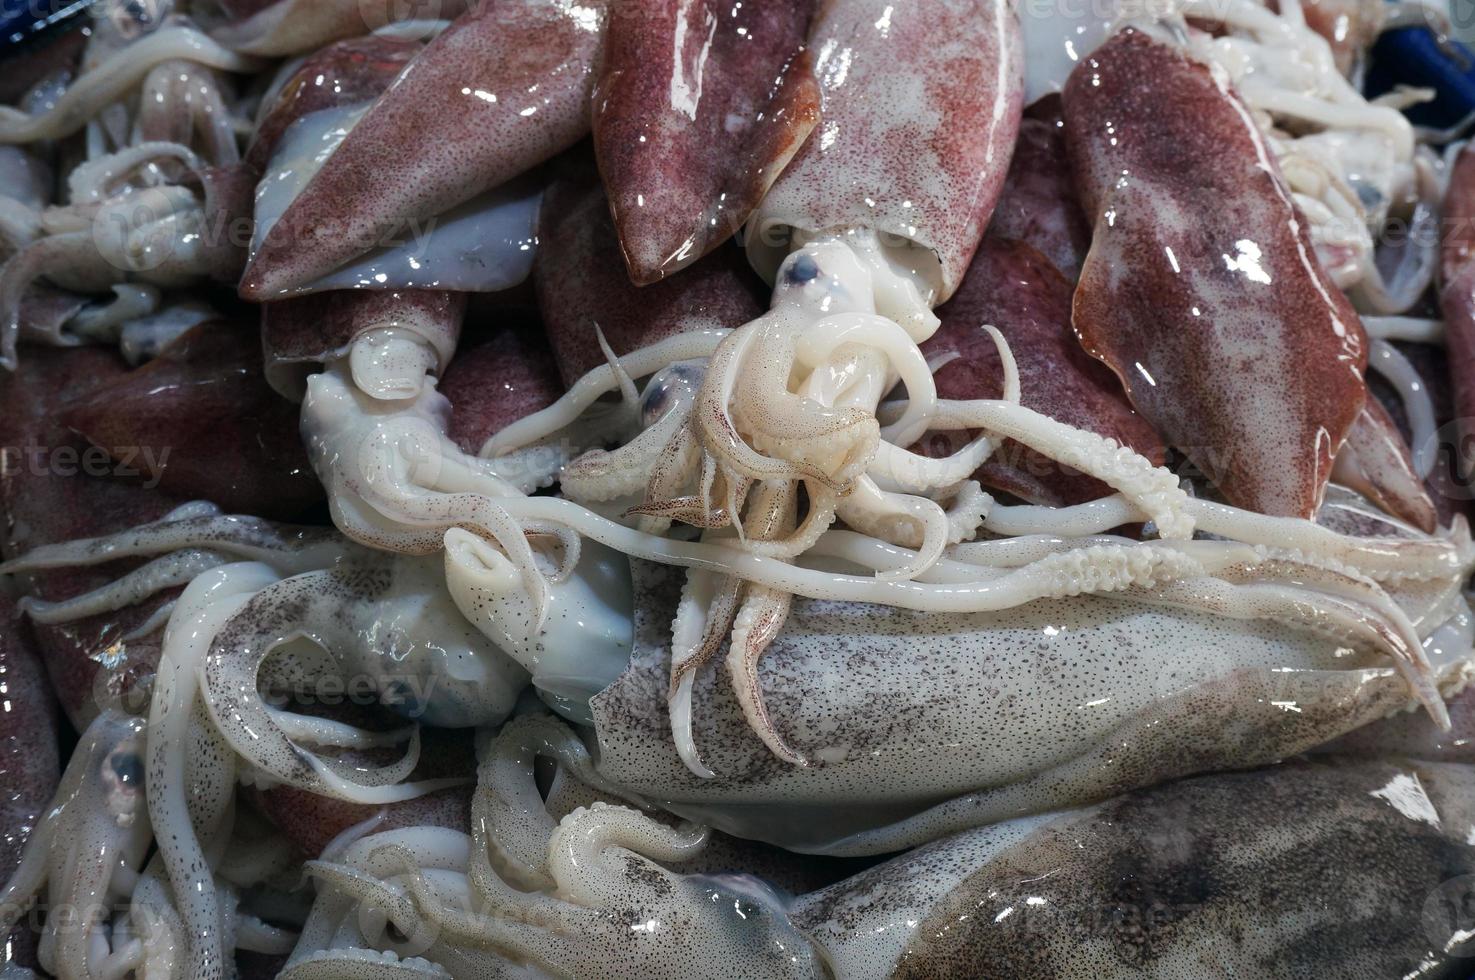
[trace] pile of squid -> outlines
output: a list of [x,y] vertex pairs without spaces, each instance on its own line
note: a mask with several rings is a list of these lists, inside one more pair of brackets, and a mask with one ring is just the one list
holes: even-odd
[[410,5],[349,0],[99,0],[0,74],[0,881],[0,978],[387,980],[573,977],[1467,977],[1475,910],[1475,547],[1468,524],[1475,417],[1475,149],[1408,120],[1432,90],[1364,97],[1360,78],[1380,30],[1440,19],[1430,5],[1352,0],[1195,0],[1048,10],[1001,0],[456,0]]

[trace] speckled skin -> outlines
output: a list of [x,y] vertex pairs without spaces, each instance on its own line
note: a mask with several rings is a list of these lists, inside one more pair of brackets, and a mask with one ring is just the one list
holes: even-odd
[[[443,369],[455,347],[463,301],[449,294],[424,292],[320,293],[261,306],[261,324],[267,379],[284,397],[301,400],[305,373],[331,357],[342,355],[358,334],[378,326],[407,325],[437,347]],[[284,133],[296,121],[317,111],[365,103],[377,98],[423,48],[419,42],[371,36],[337,42],[311,54],[281,88],[257,130],[243,161],[259,176],[263,175]]]
[[209,500],[227,511],[289,519],[322,499],[322,489],[312,471],[296,429],[296,409],[269,388],[262,375],[262,355],[253,330],[247,324],[218,321],[198,325],[174,341],[157,358],[72,402],[59,416],[61,423],[118,460],[137,467],[165,493],[178,498]]
[[1023,828],[1022,839],[1003,839],[1008,826],[965,833],[934,844],[799,901],[792,918],[814,938],[829,945],[837,975],[913,978],[984,977],[1000,980],[1142,977],[1189,980],[1331,976],[1359,980],[1402,976],[1465,977],[1469,966],[1454,930],[1469,928],[1467,896],[1475,866],[1475,773],[1465,766],[1362,761],[1288,764],[1250,773],[1207,776],[1125,796],[1090,810],[1061,816],[1041,827]]
[[766,196],[748,230],[748,252],[756,267],[770,280],[787,248],[785,227],[814,231],[851,228],[871,229],[932,251],[941,265],[938,304],[949,297],[961,281],[1001,191],[1018,128],[1023,99],[1022,44],[1014,6],[1001,0],[927,0],[901,5],[889,0],[827,0],[815,21],[809,41],[822,98],[821,123]]
[[495,327],[487,323],[470,331],[442,378],[438,389],[453,405],[448,435],[465,452],[475,456],[488,438],[503,427],[556,401],[565,392],[553,355],[536,323],[514,321]]
[[1468,144],[1459,154],[1452,169],[1444,203],[1444,234],[1441,259],[1440,304],[1446,324],[1446,346],[1448,369],[1454,392],[1454,412],[1461,434],[1461,456],[1467,472],[1475,463],[1475,152]]
[[565,384],[571,384],[590,370],[606,363],[593,329],[597,323],[615,353],[623,354],[687,330],[738,327],[758,317],[764,308],[758,283],[735,248],[720,249],[669,280],[637,289],[623,271],[619,244],[602,189],[591,166],[574,159],[548,190],[542,212],[539,251],[533,273],[540,311]]
[[233,20],[213,31],[214,37],[224,45],[248,54],[276,57],[310,52],[338,39],[356,37],[391,22],[419,18],[449,18],[457,16],[471,5],[465,0],[419,0],[409,3],[392,0],[277,0],[266,2],[245,0],[222,5]]
[[[1306,750],[1406,705],[1407,691],[1389,667],[1337,657],[1337,644],[1266,622],[1249,622],[1107,599],[1040,601],[1002,615],[944,615],[796,598],[787,624],[766,655],[760,680],[775,727],[813,766],[803,770],[776,759],[747,725],[724,677],[699,673],[694,692],[694,740],[715,779],[701,779],[688,772],[671,743],[667,710],[670,629],[680,577],[635,561],[635,648],[628,671],[592,700],[601,774],[687,816],[739,835],[821,854],[884,853],[869,832],[921,814],[906,831],[916,841],[1010,817],[1078,805],[1189,773],[1262,764]],[[1301,710],[1288,713],[1274,703],[1290,698]]]
[[[125,376],[129,367],[111,350],[96,347],[61,349],[40,347],[26,349],[26,370],[0,378],[0,444],[13,464],[0,468],[0,505],[6,519],[0,553],[10,559],[44,544],[121,531],[158,518],[183,502],[132,481],[110,476],[89,476],[62,465],[86,452],[86,442],[59,423],[58,416],[71,398],[83,398],[98,386]],[[159,636],[127,641],[122,636],[145,621],[161,603],[175,596],[174,589],[137,607],[60,626],[38,626],[34,629],[53,687],[68,717],[79,732],[91,722],[103,701],[151,678],[159,655]],[[135,563],[119,562],[87,568],[53,570],[35,574],[26,592],[46,600],[62,600],[111,582]],[[133,697],[128,702],[133,709],[146,707],[146,701]]]
[[1136,29],[1118,33],[1074,70],[1064,90],[1066,134],[1081,200],[1096,229],[1074,302],[1073,324],[1087,350],[1116,370],[1138,410],[1209,477],[1232,504],[1267,514],[1309,517],[1318,507],[1336,453],[1363,407],[1367,343],[1357,314],[1316,262],[1307,224],[1291,200],[1262,136],[1227,83],[1183,52]]
[[[6,881],[19,865],[22,848],[50,803],[62,773],[58,739],[59,711],[34,640],[11,600],[0,594],[0,703],[5,707],[0,712],[0,882]],[[0,974],[10,964],[34,967],[33,938],[22,925],[0,947]]]
[[266,353],[266,378],[279,393],[299,402],[304,394],[306,374],[328,360],[345,355],[356,338],[368,331],[381,328],[398,328],[424,339],[437,353],[442,371],[449,364],[460,336],[466,298],[461,294],[436,291],[329,291],[262,305],[261,321],[262,344]]
[[1332,478],[1338,483],[1361,494],[1390,514],[1400,518],[1428,533],[1434,530],[1440,520],[1436,507],[1415,469],[1407,442],[1394,421],[1376,398],[1370,396],[1336,458]]
[[1036,248],[1073,282],[1077,279],[1091,240],[1090,228],[1076,198],[1064,142],[1062,123],[1057,112],[1052,119],[1027,117],[1022,120],[1008,175],[988,229],[988,235],[1020,240]]
[[507,0],[477,6],[432,42],[358,124],[268,234],[247,269],[240,289],[243,297],[259,300],[279,298],[326,274],[414,220],[425,221],[533,167],[573,144],[587,132],[594,65],[602,36],[604,13],[600,4],[563,4],[548,0]]
[[264,171],[284,132],[295,121],[319,110],[364,103],[377,98],[424,47],[415,41],[369,36],[331,44],[312,53],[278,91],[270,109],[257,127],[244,159],[259,172]]
[[1318,754],[1359,758],[1396,756],[1432,762],[1475,763],[1475,684],[1445,700],[1452,726],[1449,731],[1441,731],[1426,715],[1416,712],[1403,712],[1363,727],[1321,748]]
[[[982,243],[954,299],[937,310],[942,326],[921,348],[931,362],[950,352],[960,355],[934,372],[939,397],[960,400],[1001,397],[1002,373],[997,348],[981,325],[990,323],[1004,334],[1019,368],[1022,404],[1063,422],[1110,437],[1160,464],[1166,452],[1154,429],[1133,410],[1116,376],[1082,350],[1070,327],[1072,287],[1046,257],[1027,244],[989,234]],[[1032,502],[1059,506],[1078,503],[1108,495],[1111,490],[1101,483],[1008,440],[975,476],[986,485]],[[937,454],[959,447],[942,439]]]
[[735,234],[812,130],[819,116],[819,91],[803,46],[812,12],[813,0],[700,0],[647,0],[612,7],[607,42],[594,102],[594,143],[632,281],[647,285],[690,265]]

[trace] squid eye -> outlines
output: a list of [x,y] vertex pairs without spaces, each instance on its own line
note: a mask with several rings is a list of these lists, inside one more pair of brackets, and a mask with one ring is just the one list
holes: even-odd
[[117,779],[124,787],[137,789],[141,789],[143,784],[144,768],[140,756],[136,753],[129,752],[112,755],[109,760],[109,765]]
[[680,363],[671,365],[652,377],[643,392],[641,401],[642,425],[651,426],[676,404],[688,401],[693,393],[701,384],[703,373],[702,368],[689,364]]
[[808,255],[801,254],[789,265],[785,274],[788,282],[793,285],[801,285],[810,282],[819,277],[821,271],[818,265],[812,257]]

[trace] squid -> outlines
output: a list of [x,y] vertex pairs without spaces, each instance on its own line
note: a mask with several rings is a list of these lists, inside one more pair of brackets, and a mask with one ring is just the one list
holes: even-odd
[[[1231,504],[1263,513],[1307,518],[1315,513],[1335,458],[1364,404],[1367,342],[1355,310],[1324,273],[1263,136],[1222,74],[1143,30],[1123,29],[1073,72],[1064,92],[1066,130],[1082,198],[1096,226],[1074,301],[1073,323],[1086,350],[1113,368],[1137,408],[1217,486]],[[1134,268],[1130,282],[1115,270]]]
[[[602,5],[523,0],[478,6],[461,16],[426,46],[382,97],[367,107],[345,107],[334,117],[317,116],[318,132],[332,131],[338,141],[324,157],[306,123],[280,149],[294,180],[269,182],[263,189],[283,192],[258,199],[256,239],[239,289],[243,297],[259,301],[281,299],[309,289],[336,288],[329,275],[344,267],[346,277],[335,285],[345,289],[363,279],[396,288],[502,289],[525,278],[532,255],[527,242],[537,211],[537,188],[507,183],[576,142],[587,132],[594,63],[602,41],[605,16]],[[382,269],[374,253],[404,242],[410,224],[434,218],[453,241],[448,262],[465,270],[444,275],[418,269],[419,257],[400,258],[392,247]],[[506,263],[488,263],[475,253],[489,234],[507,240],[512,253]],[[413,139],[414,150],[386,156],[383,148]],[[494,223],[495,231],[477,223],[481,217]],[[504,51],[519,51],[518,58],[502,57]]]
[[1455,417],[1459,420],[1456,436],[1455,463],[1462,478],[1467,479],[1475,469],[1475,397],[1471,374],[1475,366],[1475,153],[1466,146],[1456,157],[1449,178],[1449,188],[1445,200],[1439,304],[1446,326],[1446,348],[1449,378],[1453,388]]
[[[241,165],[229,88],[215,71],[252,71],[261,66],[217,46],[182,18],[170,18],[141,37],[119,37],[100,23],[82,63],[82,71],[50,108],[33,115],[8,107],[0,116],[0,143],[11,145],[57,139],[86,128],[86,159],[68,175],[66,200],[38,212],[31,232],[0,270],[0,364],[13,369],[19,335],[55,344],[118,340],[123,322],[158,311],[158,288],[235,279],[245,260],[243,221],[251,183]],[[26,300],[40,278],[73,294],[113,294],[114,300],[103,308],[49,317],[38,324],[34,312],[27,316]]]
[[[1418,146],[1411,125],[1400,110],[1425,99],[1426,93],[1398,92],[1369,102],[1343,73],[1353,38],[1329,39],[1322,34],[1335,3],[1281,3],[1274,12],[1250,1],[1219,7],[1190,1],[1181,8],[1183,15],[1223,31],[1222,38],[1189,30],[1188,47],[1196,56],[1222,69],[1266,136],[1285,184],[1308,224],[1318,257],[1329,277],[1351,297],[1360,311],[1376,314],[1406,313],[1428,288],[1437,263],[1436,226],[1442,189],[1437,158],[1429,148]],[[1389,19],[1394,22],[1406,17],[1422,24],[1422,5],[1409,3]],[[1362,18],[1376,36],[1377,14]]]
[[[965,974],[983,961],[994,975],[1024,978],[1202,976],[1207,964],[1229,975],[1289,977],[1328,970],[1383,976],[1462,976],[1468,951],[1463,896],[1470,875],[1471,775],[1467,765],[1357,757],[1193,778],[1077,810],[1009,821],[937,841],[793,902],[788,919],[822,948],[832,976],[925,977]],[[1306,860],[1286,860],[1289,847]]]
[[[1081,805],[1196,771],[1267,763],[1310,748],[1408,706],[1408,688],[1382,656],[1353,633],[1373,626],[1370,613],[1418,623],[1406,644],[1419,646],[1446,696],[1469,677],[1470,613],[1460,590],[1471,562],[1469,543],[1448,544],[1465,557],[1434,580],[1379,571],[1392,604],[1365,592],[1360,610],[1333,611],[1361,587],[1323,565],[1271,560],[1148,586],[1111,591],[1084,571],[1105,547],[1141,548],[1131,540],[1101,533],[1073,540],[1037,533],[956,547],[958,557],[996,553],[1001,564],[987,579],[1001,594],[1070,560],[1081,573],[1058,599],[1036,591],[1030,604],[987,613],[928,609],[922,614],[839,598],[850,591],[839,571],[901,559],[849,532],[833,532],[816,550],[838,557],[823,601],[795,599],[784,630],[770,642],[760,683],[770,722],[787,745],[812,763],[805,770],[785,766],[751,730],[737,693],[709,676],[694,684],[692,741],[715,779],[690,774],[659,713],[676,647],[668,626],[683,597],[670,571],[637,564],[636,642],[630,668],[592,702],[601,776],[638,794],[657,794],[674,812],[732,833],[815,854],[881,854],[1022,813]],[[1376,551],[1374,534],[1410,535],[1349,494],[1322,515],[1349,546],[1358,539]],[[950,561],[946,580],[961,592],[985,573]],[[1361,648],[1373,659],[1346,659],[1346,651]],[[1176,652],[1165,663],[1164,642]]]
[[128,928],[115,925],[114,909],[127,904],[135,878],[143,871],[149,840],[149,822],[144,796],[143,719],[106,711],[84,732],[62,778],[55,797],[26,842],[19,866],[0,893],[0,930],[8,934],[38,901],[56,913],[48,917],[37,947],[39,965],[53,976],[69,977],[120,975],[143,959],[143,942],[131,939]]
[[[297,980],[314,977],[610,976],[646,971],[719,977],[819,977],[823,969],[811,944],[786,919],[783,895],[763,881],[746,875],[705,873],[700,870],[713,835],[705,827],[664,821],[637,802],[611,793],[589,774],[589,753],[571,731],[547,716],[524,715],[482,744],[470,832],[426,827],[364,835],[307,866],[318,888],[317,901],[282,977]],[[558,777],[546,803],[534,782],[533,762],[540,757],[558,762]]]
[[[653,382],[656,393],[688,387],[689,394],[658,399],[661,420],[637,437],[644,448],[609,460],[576,459],[570,478],[593,465],[597,480],[579,480],[591,502],[612,500],[645,483],[645,498],[631,512],[645,533],[661,533],[674,521],[695,525],[714,542],[730,537],[760,560],[782,563],[801,555],[836,518],[921,552],[915,567],[889,573],[905,579],[976,528],[982,497],[975,484],[956,489],[982,460],[977,445],[960,454],[977,462],[929,464],[903,449],[923,434],[936,390],[918,343],[937,329],[931,307],[955,291],[995,203],[1020,115],[1018,28],[1012,11],[997,4],[930,5],[918,10],[855,2],[827,6],[810,28],[822,121],[770,188],[749,220],[745,245],[751,264],[775,284],[771,312],[719,338],[692,329],[627,356],[616,369],[588,374],[560,404],[502,430],[482,451],[491,458],[546,438],[574,423],[606,385],[618,384],[633,403],[634,386],[622,376],[651,376],[682,361],[703,360],[700,384]],[[746,710],[776,753],[799,763],[763,721],[763,705],[742,675],[785,621],[787,591],[704,569],[690,573],[688,602],[675,628],[685,646],[671,667],[671,725],[684,747],[691,684],[730,630],[748,652],[734,657],[735,682],[747,686]],[[899,420],[882,429],[875,412],[896,382],[905,381],[910,401]],[[906,65],[910,85],[884,86],[871,64]],[[957,513],[915,492],[951,488]],[[805,514],[797,511],[801,485],[809,498]],[[889,103],[910,92],[918,104]],[[707,770],[688,752],[693,771]]]
[[820,92],[803,44],[814,4],[776,0],[731,6],[718,2],[661,2],[615,6],[609,19],[605,48],[594,92],[593,139],[629,276],[638,286],[653,283],[700,260],[743,226],[792,158],[799,152],[819,119]]

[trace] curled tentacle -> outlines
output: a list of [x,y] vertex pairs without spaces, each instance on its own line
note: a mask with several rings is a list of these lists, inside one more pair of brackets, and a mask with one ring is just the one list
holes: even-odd
[[[497,720],[509,711],[523,675],[463,622],[460,637],[444,632],[459,621],[447,596],[423,600],[436,561],[366,554],[340,561],[334,568],[273,582],[250,599],[216,635],[201,670],[207,709],[226,740],[257,770],[271,778],[308,791],[357,803],[388,803],[412,798],[457,782],[451,779],[401,783],[415,766],[419,752],[418,727],[412,729],[404,757],[380,769],[366,769],[308,752],[293,741],[258,691],[259,678],[269,657],[293,659],[326,653],[355,659],[377,675],[375,685],[386,698],[402,699],[410,713],[457,719]],[[441,647],[449,658],[476,665],[481,674],[417,691],[416,687],[434,680]],[[427,651],[425,630],[439,629],[442,640]]]

